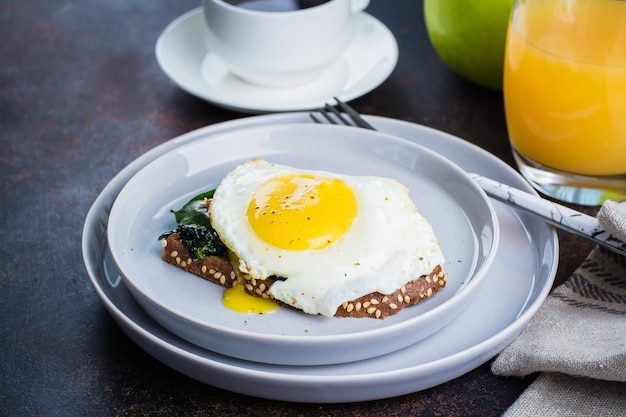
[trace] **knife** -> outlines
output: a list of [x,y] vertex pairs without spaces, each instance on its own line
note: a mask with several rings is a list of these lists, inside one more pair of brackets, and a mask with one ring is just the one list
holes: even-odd
[[516,208],[524,210],[540,217],[556,227],[586,238],[603,247],[622,255],[626,255],[626,243],[618,239],[607,231],[603,229],[596,218],[524,191],[474,173],[468,173],[471,178],[483,189],[488,196],[505,203]]

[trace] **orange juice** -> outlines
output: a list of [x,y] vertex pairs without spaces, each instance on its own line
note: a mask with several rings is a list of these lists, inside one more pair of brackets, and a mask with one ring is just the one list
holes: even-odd
[[558,171],[589,176],[626,175],[626,1],[612,0],[541,0],[537,1],[520,1],[516,9],[508,32],[504,79],[505,110],[511,143],[516,150],[528,159]]

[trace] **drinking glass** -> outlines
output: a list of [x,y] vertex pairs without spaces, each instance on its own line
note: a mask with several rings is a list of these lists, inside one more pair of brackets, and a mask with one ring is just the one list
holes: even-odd
[[600,205],[605,199],[626,200],[626,0],[515,0],[507,35],[504,77],[504,95],[507,125],[515,160],[522,175],[539,191],[558,200],[585,205]]

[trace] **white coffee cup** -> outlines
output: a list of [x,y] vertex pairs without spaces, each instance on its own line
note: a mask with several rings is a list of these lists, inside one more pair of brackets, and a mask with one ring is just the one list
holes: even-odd
[[297,4],[297,0],[204,0],[205,40],[210,54],[214,54],[231,72],[250,83],[265,87],[282,88],[297,86],[312,80],[326,67],[339,57],[353,37],[356,31],[355,16],[367,7],[369,0],[336,0],[318,1],[316,6],[289,11],[254,10],[246,7]]

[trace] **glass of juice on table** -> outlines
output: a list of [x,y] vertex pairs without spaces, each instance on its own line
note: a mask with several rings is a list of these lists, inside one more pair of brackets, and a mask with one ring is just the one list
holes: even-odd
[[621,201],[626,199],[626,0],[515,0],[507,37],[504,78],[504,94],[507,125],[516,162],[523,176],[539,191],[558,200],[585,205],[599,205],[606,199]]

